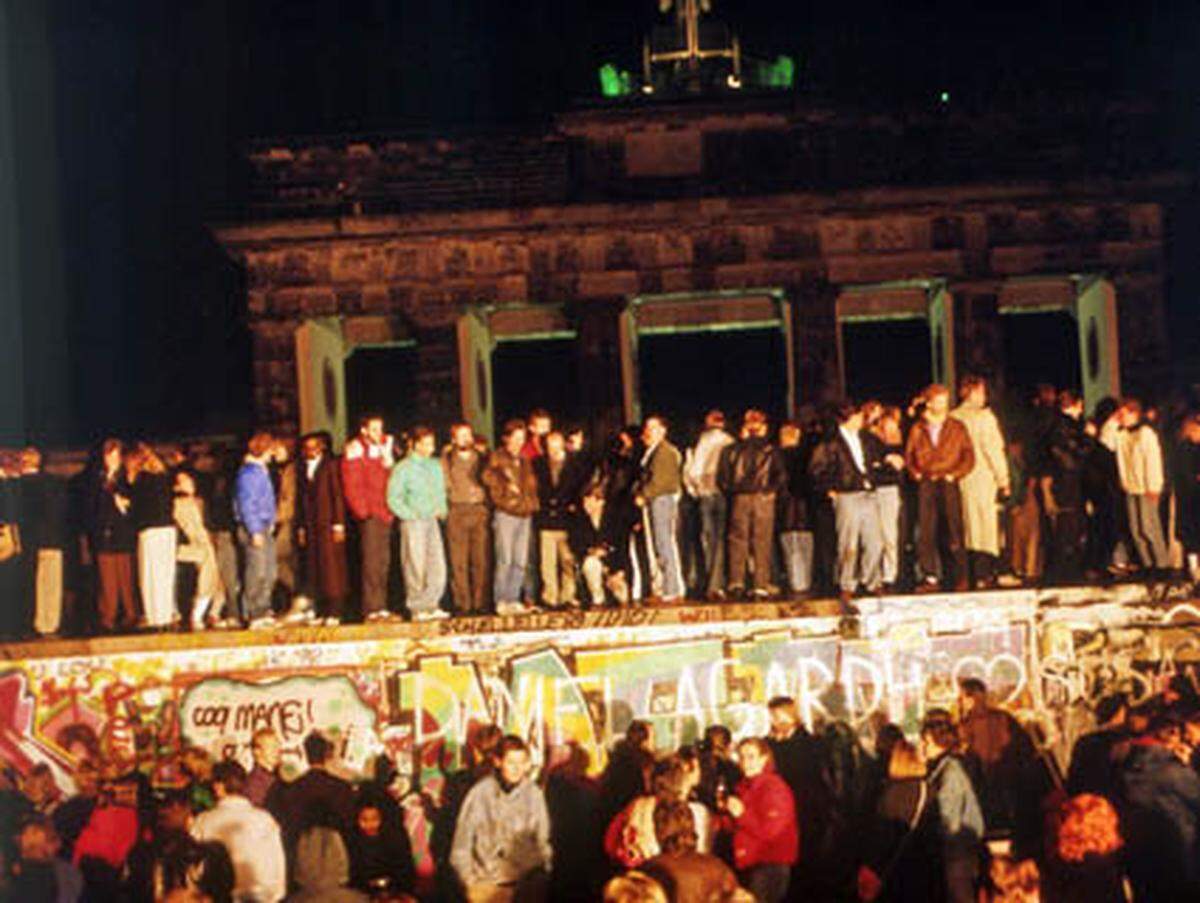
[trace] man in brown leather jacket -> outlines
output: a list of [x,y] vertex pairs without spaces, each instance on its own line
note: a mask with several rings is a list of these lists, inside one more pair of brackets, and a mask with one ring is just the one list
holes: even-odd
[[530,459],[523,457],[522,450],[526,441],[526,430],[523,421],[513,420],[505,424],[499,446],[491,455],[482,477],[494,509],[493,528],[495,558],[494,591],[497,614],[514,614],[524,611],[520,599],[530,548],[532,516],[539,508],[537,482]]
[[[974,467],[974,452],[969,435],[961,422],[949,417],[949,389],[935,383],[926,389],[924,412],[910,430],[905,454],[906,464],[911,477],[918,485],[918,508],[919,530],[918,558],[923,580],[917,591],[930,592],[939,590],[939,559],[943,578],[958,592],[968,589],[966,548],[964,544],[962,503],[959,482]],[[946,554],[939,556],[939,549],[944,549]]]

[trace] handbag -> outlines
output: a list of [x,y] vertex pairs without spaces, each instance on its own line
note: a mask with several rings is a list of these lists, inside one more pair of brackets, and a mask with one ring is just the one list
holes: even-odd
[[0,524],[0,562],[7,561],[21,554],[22,549],[20,540],[19,527],[13,523]]

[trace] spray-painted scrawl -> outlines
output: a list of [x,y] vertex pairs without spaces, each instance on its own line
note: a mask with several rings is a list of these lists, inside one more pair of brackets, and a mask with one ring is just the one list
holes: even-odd
[[662,747],[696,739],[710,723],[726,723],[740,736],[766,731],[765,701],[777,694],[793,695],[810,722],[833,716],[861,728],[879,714],[912,730],[928,707],[953,705],[959,677],[982,676],[1000,701],[1041,727],[1045,742],[1061,754],[1089,721],[1090,706],[1104,691],[1120,686],[1146,694],[1177,673],[1190,674],[1200,656],[1200,612],[1188,606],[1102,603],[1092,606],[1045,608],[1035,592],[881,605],[865,612],[858,636],[842,637],[835,619],[802,617],[786,606],[751,620],[720,620],[738,610],[601,612],[595,617],[542,615],[516,632],[445,632],[413,638],[288,643],[16,661],[0,671],[0,757],[18,772],[47,761],[66,786],[76,760],[119,744],[152,769],[187,745],[202,746],[215,756],[247,758],[251,735],[267,727],[281,736],[289,765],[301,767],[300,743],[316,727],[334,736],[347,766],[363,772],[380,752],[393,757],[404,773],[431,776],[454,762],[473,725],[493,721],[529,739],[539,755],[571,741],[589,753],[593,769],[602,767],[606,750],[635,717],[649,720]]

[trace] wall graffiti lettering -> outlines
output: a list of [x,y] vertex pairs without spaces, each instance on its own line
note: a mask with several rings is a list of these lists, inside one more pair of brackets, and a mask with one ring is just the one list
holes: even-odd
[[592,613],[583,618],[522,622],[516,630],[496,632],[494,620],[470,619],[471,630],[444,635],[441,623],[421,637],[200,648],[12,661],[0,675],[0,758],[20,772],[45,761],[66,786],[74,763],[107,745],[126,744],[149,771],[189,744],[247,761],[250,737],[265,727],[279,733],[289,763],[300,767],[302,738],[315,728],[331,733],[348,768],[362,773],[380,752],[391,756],[403,774],[428,778],[457,763],[474,726],[492,721],[529,739],[539,759],[570,742],[587,751],[594,769],[602,768],[607,750],[635,717],[649,721],[660,747],[696,740],[710,723],[726,723],[738,737],[766,731],[766,702],[776,694],[792,695],[810,725],[834,717],[862,730],[881,717],[913,731],[928,708],[954,706],[959,678],[981,676],[997,700],[1038,728],[1041,742],[1062,758],[1073,740],[1093,723],[1091,707],[1115,688],[1144,699],[1180,676],[1200,688],[1200,610],[1190,605],[1151,607],[1111,603],[1047,610],[1033,594],[993,605],[962,598],[873,614],[861,636],[842,637],[832,619],[795,617],[792,610],[745,620],[641,611]]

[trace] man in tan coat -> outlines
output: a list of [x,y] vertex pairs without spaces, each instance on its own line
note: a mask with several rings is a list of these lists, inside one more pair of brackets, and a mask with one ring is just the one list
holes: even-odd
[[964,543],[970,560],[974,586],[978,588],[992,588],[995,584],[998,557],[1001,551],[997,501],[1010,493],[1010,482],[1005,443],[995,414],[988,406],[986,383],[981,378],[969,376],[962,381],[960,388],[960,404],[950,415],[966,426],[974,452],[974,466],[960,483],[963,511]]
[[939,573],[957,592],[968,589],[966,551],[963,541],[962,506],[959,482],[974,468],[975,458],[969,434],[961,422],[949,417],[949,391],[945,386],[934,384],[925,391],[925,409],[911,429],[905,451],[905,460],[910,476],[918,485],[919,546],[918,555],[922,581],[917,592],[930,592],[939,590]]

